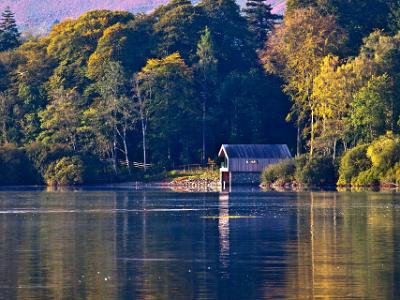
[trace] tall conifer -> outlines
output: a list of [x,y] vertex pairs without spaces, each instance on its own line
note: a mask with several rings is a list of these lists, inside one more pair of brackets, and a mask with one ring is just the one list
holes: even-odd
[[8,6],[1,15],[0,22],[0,51],[3,51],[13,49],[20,45],[20,40],[19,42],[20,34],[15,19],[15,15]]
[[282,17],[278,15],[273,14],[271,5],[267,4],[264,0],[247,0],[246,4],[246,8],[243,10],[245,14],[249,24],[249,29],[253,32],[255,40],[255,45],[257,49],[261,49],[265,43],[267,35],[272,29],[276,23],[278,21],[282,19]]
[[206,142],[208,137],[207,132],[208,127],[207,124],[210,101],[213,96],[213,94],[217,80],[218,65],[218,61],[215,55],[215,47],[211,37],[211,33],[208,27],[206,27],[197,46],[197,55],[199,60],[195,68],[199,86],[202,106],[202,152],[201,159],[203,164],[206,163],[207,148]]

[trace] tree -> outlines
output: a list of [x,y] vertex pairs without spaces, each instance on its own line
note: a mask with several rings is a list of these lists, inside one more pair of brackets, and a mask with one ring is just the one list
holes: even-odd
[[12,97],[9,92],[10,91],[6,91],[4,92],[0,92],[0,119],[1,141],[0,145],[2,144],[6,144],[10,142],[9,134],[9,130],[10,124],[13,120],[12,116],[13,112],[13,108],[15,104]]
[[358,59],[350,60],[342,65],[338,56],[328,55],[322,61],[320,72],[314,81],[312,97],[315,102],[315,115],[318,121],[317,126],[316,147],[321,150],[325,149],[328,151],[332,150],[332,157],[334,161],[336,157],[336,146],[340,140],[343,144],[344,150],[348,148],[348,143],[354,136],[354,131],[350,123],[351,106],[354,100],[354,95],[359,89],[365,85],[368,80],[368,75],[365,74],[365,70],[363,62]]
[[363,141],[367,142],[371,142],[382,134],[385,134],[387,129],[391,128],[392,121],[392,112],[390,102],[390,81],[387,75],[381,76],[372,76],[367,85],[359,90],[354,96],[354,101],[352,104],[352,110],[351,119],[353,123],[354,129],[357,132],[361,135]]
[[249,30],[247,21],[244,16],[240,14],[240,8],[234,0],[204,0],[198,5],[203,12],[206,18],[207,25],[212,33],[216,51],[216,57],[219,63],[219,73],[222,77],[226,76],[233,71],[247,71],[252,67],[257,64],[257,55],[254,46],[252,34]]
[[[95,104],[88,112],[88,116],[94,120],[91,130],[94,134],[103,153],[108,153],[112,161],[115,174],[118,174],[118,153],[121,152],[125,155],[125,162],[130,173],[129,150],[127,144],[127,134],[132,125],[135,121],[133,114],[133,102],[129,100],[126,94],[126,77],[120,63],[116,62],[109,62],[105,70],[104,74],[96,84],[100,96]],[[123,148],[119,147],[121,140]]]
[[124,24],[119,22],[107,28],[98,42],[96,50],[91,54],[87,64],[89,68],[87,72],[90,79],[97,80],[103,75],[109,61],[118,61],[121,65],[126,73],[131,75],[139,70],[145,65],[147,57],[151,56],[151,50],[154,46],[150,18],[146,16],[136,16],[134,20]]
[[77,88],[77,91],[83,94],[85,90],[92,83],[87,76],[87,64],[90,57],[97,48],[99,40],[108,28],[118,23],[125,24],[133,20],[135,16],[128,12],[98,10],[85,13],[76,20],[68,19],[54,26],[47,37],[47,51],[49,56],[55,60],[57,64],[49,81],[50,83],[49,87],[55,89],[61,86],[66,89],[73,88]]
[[254,129],[258,127],[259,116],[259,112],[257,112],[257,104],[254,96],[256,95],[255,91],[251,89],[254,79],[252,72],[247,73],[233,72],[227,76],[221,84],[218,90],[219,113],[217,116],[218,124],[224,131],[223,139],[228,141],[231,143],[251,143],[257,130]]
[[[46,44],[41,40],[36,41],[28,41],[19,47],[18,52],[23,58],[21,62],[16,69],[17,75],[15,84],[16,96],[21,103],[21,112],[22,116],[19,122],[23,139],[21,142],[26,143],[33,142],[41,132],[40,123],[40,119],[38,115],[40,111],[44,110],[51,97],[48,95],[53,92],[48,90],[48,80],[52,73],[55,65],[54,60],[47,55]],[[55,93],[60,89],[56,88]]]
[[392,0],[390,5],[389,22],[389,28],[391,33],[396,34],[400,29],[400,1],[398,0]]
[[248,22],[250,31],[254,34],[255,46],[258,49],[262,49],[266,41],[267,36],[272,30],[278,21],[282,19],[282,17],[278,15],[272,14],[272,6],[264,1],[266,0],[247,0],[246,7],[243,11],[245,15]]
[[330,13],[336,16],[338,24],[347,31],[349,39],[347,44],[350,49],[350,53],[354,54],[358,52],[359,47],[362,43],[364,38],[372,32],[377,29],[385,30],[386,31],[390,29],[390,13],[394,3],[398,0],[355,0],[351,1],[345,0],[329,0],[327,6]]
[[82,112],[81,108],[83,103],[82,98],[75,90],[65,90],[60,88],[51,92],[51,102],[46,107],[46,109],[39,113],[42,131],[37,139],[45,144],[63,144],[72,148],[71,150],[76,153],[79,149],[79,129],[81,125],[82,116]]
[[212,40],[210,30],[206,27],[197,47],[198,62],[195,67],[196,78],[199,86],[202,105],[202,149],[201,160],[203,164],[206,162],[206,157],[207,151],[206,147],[209,107],[211,101],[214,96],[218,75],[218,61],[215,54],[215,47]]
[[[311,7],[308,8],[295,10],[286,16],[283,23],[276,30],[267,43],[266,50],[263,55],[263,60],[267,71],[280,75],[285,82],[284,91],[292,98],[293,104],[292,113],[296,116],[298,129],[305,123],[309,128],[309,141],[310,159],[312,158],[314,150],[315,128],[315,116],[316,104],[312,95],[315,77],[319,74],[321,63],[324,57],[330,53],[334,53],[338,51],[345,40],[345,35],[340,27],[338,27],[333,16],[324,16],[315,9]],[[300,151],[300,129],[298,135],[298,155]]]
[[299,9],[303,9],[312,6],[317,6],[317,0],[287,0],[286,7],[286,8],[289,13],[293,10]]
[[16,48],[20,45],[20,34],[15,19],[15,15],[8,6],[1,15],[0,22],[0,51],[10,50]]
[[139,73],[136,78],[138,82],[137,92],[144,108],[142,118],[148,118],[148,128],[150,131],[152,155],[156,161],[165,165],[173,166],[179,162],[190,161],[191,152],[196,141],[193,138],[197,123],[196,118],[196,114],[199,110],[199,106],[193,92],[193,77],[192,70],[186,65],[178,52],[161,59],[150,59],[144,68]]
[[138,78],[138,74],[135,74],[132,81],[133,94],[134,102],[134,107],[138,113],[140,119],[142,139],[143,165],[145,173],[147,170],[147,135],[148,123],[154,108],[152,104],[153,98],[153,79],[149,78],[150,74],[146,74],[142,73]]
[[368,37],[364,38],[364,43],[360,50],[359,59],[363,62],[364,68],[363,72],[368,74],[370,79],[372,75],[379,76],[383,76],[387,74],[391,83],[388,87],[392,90],[390,100],[388,104],[391,110],[391,123],[390,130],[397,131],[399,128],[396,123],[400,116],[400,59],[400,33],[393,36],[389,36],[380,30],[372,32]]
[[345,53],[353,55],[357,54],[360,46],[363,42],[363,38],[372,32],[377,29],[397,33],[399,4],[399,0],[334,0],[288,0],[287,5],[287,13],[289,14],[296,9],[302,9],[312,7],[324,15],[331,15],[335,16],[337,24],[347,32],[348,36],[346,47],[342,49]]
[[158,40],[157,47],[158,45],[157,54],[159,56],[164,57],[178,51],[184,59],[189,60],[195,55],[197,42],[199,38],[199,33],[204,26],[203,21],[203,17],[199,8],[192,5],[191,1],[187,0],[173,0],[165,6],[163,6],[154,13],[157,21],[154,25],[155,36],[156,36]]

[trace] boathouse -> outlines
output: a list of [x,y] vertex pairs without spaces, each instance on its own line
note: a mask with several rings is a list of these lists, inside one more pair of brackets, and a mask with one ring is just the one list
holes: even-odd
[[220,178],[222,187],[227,187],[231,185],[246,184],[259,184],[262,171],[269,165],[284,160],[292,158],[292,157],[287,145],[271,144],[225,144],[221,146],[218,156],[223,160],[220,170]]

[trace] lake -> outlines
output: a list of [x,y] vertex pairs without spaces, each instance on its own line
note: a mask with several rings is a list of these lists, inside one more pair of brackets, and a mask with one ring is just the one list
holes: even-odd
[[275,193],[252,191],[233,192],[228,194],[171,192],[161,190],[99,189],[49,192],[40,189],[0,190],[0,299],[231,299],[306,299],[319,298],[400,299],[400,195],[392,193],[339,193],[329,192]]

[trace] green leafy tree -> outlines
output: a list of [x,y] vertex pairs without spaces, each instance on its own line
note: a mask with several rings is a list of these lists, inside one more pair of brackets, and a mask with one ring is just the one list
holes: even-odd
[[117,23],[107,28],[98,42],[97,48],[91,55],[88,61],[88,75],[90,79],[97,80],[102,76],[110,61],[118,61],[121,65],[126,73],[131,74],[137,72],[145,65],[147,57],[150,56],[151,50],[154,46],[153,37],[150,18],[146,16],[136,16],[135,20],[131,21],[126,24],[121,23]]
[[[133,111],[133,104],[127,99],[126,92],[126,76],[120,63],[118,62],[109,62],[105,70],[104,74],[96,84],[96,87],[100,96],[92,107],[87,111],[87,116],[92,119],[90,130],[97,139],[97,146],[102,154],[107,153],[112,161],[115,174],[118,174],[118,153],[121,152],[125,155],[125,160],[129,169],[129,153],[127,145],[127,133],[134,119],[131,115]],[[122,140],[123,147],[120,146]]]
[[70,147],[72,151],[76,153],[79,149],[79,129],[81,125],[82,115],[82,97],[74,90],[64,90],[61,88],[52,92],[50,102],[46,107],[46,109],[39,113],[42,131],[38,137],[39,141],[49,145],[54,144],[64,144],[68,148]]
[[197,42],[199,38],[199,33],[204,26],[203,17],[199,8],[192,5],[191,1],[187,0],[174,0],[154,13],[156,17],[157,21],[154,25],[155,34],[158,40],[158,47],[157,54],[162,57],[169,55],[177,51],[179,51],[184,59],[191,59],[195,55]]
[[196,115],[199,111],[199,105],[193,93],[193,77],[192,70],[186,65],[184,61],[178,53],[175,53],[162,59],[151,59],[137,76],[139,91],[142,99],[146,99],[146,105],[150,105],[151,116],[148,123],[151,137],[150,149],[154,160],[165,165],[173,166],[180,162],[184,162],[190,157],[194,140],[193,141],[194,132],[196,132]]
[[0,144],[6,144],[10,142],[9,131],[11,124],[12,126],[13,118],[13,108],[15,104],[15,102],[9,92],[5,91],[7,92],[0,92],[0,113],[1,139],[1,143]]
[[96,50],[99,41],[106,29],[118,23],[125,24],[134,19],[133,15],[127,12],[114,12],[101,10],[85,13],[76,20],[68,19],[54,26],[47,38],[47,52],[51,58],[58,62],[50,79],[50,87],[55,89],[61,86],[66,89],[71,88],[77,88],[78,92],[82,93],[91,83],[87,75],[87,64],[90,57]]
[[383,134],[391,127],[392,113],[390,102],[391,95],[390,94],[390,84],[391,84],[387,75],[377,77],[373,76],[366,86],[360,89],[354,96],[354,101],[352,104],[352,111],[351,118],[355,131],[359,133],[363,140],[367,142],[371,142],[379,136]]
[[387,100],[388,105],[388,109],[391,109],[390,120],[390,125],[388,129],[395,131],[399,129],[396,125],[396,120],[398,120],[400,116],[400,59],[400,33],[393,36],[390,36],[379,30],[372,33],[364,39],[364,43],[361,48],[359,58],[364,63],[364,73],[368,73],[371,78],[372,75],[379,76],[383,76],[388,75],[390,83],[391,84],[386,86],[391,90],[390,96]]
[[18,52],[23,58],[21,63],[17,66],[17,81],[15,82],[16,88],[16,95],[21,103],[21,112],[22,116],[19,121],[21,128],[22,143],[28,143],[34,141],[41,132],[40,123],[39,112],[44,110],[49,101],[49,91],[48,86],[48,81],[55,67],[55,62],[47,55],[46,42],[33,40],[25,43],[19,47]]

